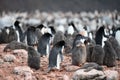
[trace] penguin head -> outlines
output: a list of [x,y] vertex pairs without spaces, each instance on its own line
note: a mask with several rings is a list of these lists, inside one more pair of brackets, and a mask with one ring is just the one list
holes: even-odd
[[39,25],[35,28],[39,28],[40,29],[42,34],[47,33],[47,28],[42,24]]
[[10,31],[10,27],[6,27],[3,29],[9,36]]
[[[89,42],[89,38],[88,37],[85,37],[82,35],[81,34],[77,34],[74,40],[74,42],[73,42],[73,48],[74,46],[79,46],[79,44],[83,44],[86,45]],[[77,45],[78,44],[78,45]]]
[[50,28],[52,34],[55,34],[56,32],[54,27],[52,26],[47,27]]
[[35,49],[34,47],[30,46],[28,48],[28,54],[33,56],[40,55],[39,53],[38,55],[38,53]]
[[16,20],[14,23],[15,26],[19,26],[20,22]]
[[46,27],[42,24],[41,24],[36,27],[40,29],[40,30],[44,27]]
[[105,26],[101,26],[98,30],[99,32],[104,33],[104,30]]
[[61,47],[65,46],[65,41],[63,40],[60,41],[55,44],[55,46],[59,47],[63,48]]
[[85,39],[80,39],[82,40],[77,40],[75,44],[76,47],[84,47],[85,46],[84,41],[85,43]]
[[69,24],[68,22],[68,26],[74,26],[74,24],[72,20]]
[[28,31],[35,31],[36,29],[36,27],[32,26],[31,25],[28,29]]
[[49,38],[52,37],[52,34],[48,33],[45,33],[44,36]]
[[111,44],[110,41],[106,40],[108,41],[104,41],[105,45],[103,46],[110,47]]

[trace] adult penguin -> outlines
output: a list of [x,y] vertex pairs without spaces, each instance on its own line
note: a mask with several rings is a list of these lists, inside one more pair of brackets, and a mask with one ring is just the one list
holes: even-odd
[[39,25],[35,28],[38,28],[42,34],[48,33],[47,32],[47,28],[42,24]]
[[54,37],[53,41],[53,45],[54,45],[58,42],[62,40],[65,40],[65,37],[63,32],[59,31],[57,31]]
[[48,33],[52,34],[51,43],[52,45],[53,43],[53,42],[56,32],[55,28],[53,26],[49,26],[47,29]]
[[61,54],[63,54],[63,50],[65,45],[65,41],[63,40],[58,42],[53,46],[53,47],[50,52],[49,57],[49,61],[48,72],[55,67],[57,68],[55,69],[60,69],[60,64],[63,59],[63,55]]
[[46,34],[42,35],[38,42],[37,51],[38,49],[38,52],[42,55],[40,56],[46,55],[44,56],[49,56],[50,46],[51,39],[52,35],[49,33],[44,33]]
[[115,31],[115,38],[118,42],[120,46],[120,27],[118,27]]
[[36,34],[35,30],[36,32],[36,28],[34,26],[30,26],[27,30],[26,32],[27,40],[27,44],[30,46],[35,46],[37,44],[38,40]]
[[23,42],[24,38],[23,34],[24,35],[22,28],[21,24],[20,26],[20,21],[17,21],[17,19],[14,23],[13,27],[16,31],[18,39],[17,41],[19,42]]
[[105,33],[105,26],[101,26],[96,32],[95,37],[95,41],[97,45],[101,45],[103,48],[104,44],[104,41],[106,41],[108,37]]

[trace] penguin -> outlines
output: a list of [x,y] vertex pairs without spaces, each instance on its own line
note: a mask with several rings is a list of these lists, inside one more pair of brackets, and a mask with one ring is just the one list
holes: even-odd
[[104,41],[106,41],[108,37],[107,34],[106,36],[104,30],[105,32],[105,26],[101,26],[96,32],[95,37],[95,42],[97,45],[101,45],[103,48],[104,44]]
[[44,33],[46,34],[42,35],[38,42],[37,51],[38,49],[38,52],[42,55],[40,56],[46,55],[44,56],[49,56],[50,46],[51,39],[52,35],[48,33]]
[[108,40],[111,42],[112,46],[114,49],[116,53],[116,59],[119,60],[120,60],[120,47],[118,42],[114,37],[110,37]]
[[17,21],[17,19],[14,23],[13,27],[16,31],[17,37],[18,37],[17,41],[19,42],[23,42],[24,40],[24,33],[22,29],[22,26],[20,25],[20,21]]
[[35,46],[38,42],[38,40],[36,34],[36,27],[32,26],[30,26],[27,30],[25,34],[26,34],[27,40],[27,44],[30,46]]
[[91,62],[94,62],[100,65],[103,65],[103,62],[105,54],[104,49],[103,50],[102,46],[98,45],[95,45],[93,48],[92,54],[90,55],[91,57]]
[[0,27],[0,45],[2,42],[2,29]]
[[103,71],[103,67],[96,63],[92,62],[88,63],[85,63],[83,66],[82,65],[80,69],[85,69],[85,72],[87,72],[93,69],[94,69],[98,70]]
[[26,50],[27,51],[28,49],[28,45],[27,45],[22,42],[15,41],[11,41],[10,43],[6,45],[3,51],[6,52],[9,50],[22,49]]
[[41,24],[36,27],[36,28],[40,29],[41,33],[43,34],[47,33],[47,28],[42,24]]
[[[76,27],[73,22],[71,22],[68,24],[70,27],[70,29],[73,29],[71,27],[73,27],[74,30],[70,31],[70,33],[73,31],[79,33],[78,29]],[[69,33],[69,30],[68,31]]]
[[[72,49],[72,45],[75,37],[78,33],[78,31],[74,25],[72,21],[71,23],[68,23],[68,27],[65,33],[65,38],[66,36],[65,40],[66,44],[65,49],[65,53],[71,53],[70,50]],[[76,32],[76,30],[77,30],[77,31]]]
[[55,35],[56,31],[54,27],[53,26],[49,26],[48,29],[49,29],[48,32],[49,33],[53,35]]
[[115,54],[116,54],[114,49],[113,48],[111,43],[107,40],[107,41],[104,42],[105,44],[104,48],[103,46],[105,54],[103,62],[103,65],[106,65],[108,67],[112,67],[116,66],[116,59]]
[[48,71],[46,72],[48,72],[54,68],[58,69],[59,71],[60,67],[60,64],[63,60],[63,54],[62,56],[65,44],[65,42],[66,41],[62,40],[58,42],[52,47],[52,48],[49,55],[49,62]]
[[85,40],[83,39],[79,40],[76,41],[72,50],[72,65],[80,66],[81,65],[85,63],[87,58],[86,49],[86,47],[84,43]]
[[48,33],[52,34],[51,43],[52,45],[53,43],[53,42],[56,32],[55,28],[53,26],[49,26],[47,32],[48,30]]
[[28,58],[27,62],[29,67],[34,69],[37,70],[40,68],[40,54],[33,48],[35,47],[29,46],[28,49]]
[[12,27],[4,27],[2,30],[1,35],[1,39],[2,43],[8,43],[15,40],[16,42],[17,38],[17,35],[15,31]]
[[87,38],[80,34],[77,34],[74,39],[73,41],[72,48],[72,49],[76,46],[76,42],[80,41],[79,40],[83,43],[85,43],[87,40]]
[[118,27],[115,31],[115,39],[117,40],[119,45],[120,45],[120,27]]
[[54,37],[53,41],[53,45],[54,45],[58,42],[62,40],[65,40],[65,37],[63,32],[59,31],[57,31]]
[[85,61],[90,62],[92,62],[91,57],[93,50],[93,49],[95,45],[93,44],[87,44],[86,47],[87,56],[87,60]]

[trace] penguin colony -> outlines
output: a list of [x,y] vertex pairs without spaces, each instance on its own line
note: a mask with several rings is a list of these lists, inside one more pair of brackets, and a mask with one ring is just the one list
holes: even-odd
[[[40,67],[41,58],[39,57],[47,57],[49,62],[48,67],[48,72],[55,68],[60,70],[60,65],[64,59],[64,54],[70,54],[72,59],[71,64],[74,65],[79,66],[84,64],[87,62],[92,62],[96,63],[100,65],[105,65],[109,67],[113,67],[116,66],[116,60],[120,60],[120,26],[117,25],[120,24],[120,17],[118,13],[118,12],[111,13],[110,16],[105,17],[108,19],[104,19],[104,16],[105,15],[111,12],[103,13],[95,12],[94,15],[86,15],[83,13],[81,13],[81,17],[76,19],[67,19],[69,20],[63,19],[57,20],[57,17],[55,20],[54,18],[45,22],[45,21],[39,22],[35,24],[37,25],[30,24],[29,22],[25,24],[25,23],[22,19],[16,19],[13,24],[8,27],[9,26],[4,26],[4,27],[0,29],[0,43],[9,43],[4,49],[4,51],[7,51],[7,49],[13,49],[11,50],[18,49],[24,49],[28,51],[28,66],[34,69],[38,70]],[[92,18],[93,16],[97,17],[96,19]],[[100,15],[103,19],[99,18]],[[21,26],[20,24],[24,24],[24,25]],[[112,23],[112,24],[109,23],[113,22]],[[88,24],[89,21],[89,26]]]

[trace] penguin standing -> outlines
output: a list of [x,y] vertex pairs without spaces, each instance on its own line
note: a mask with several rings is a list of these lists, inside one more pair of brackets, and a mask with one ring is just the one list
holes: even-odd
[[53,26],[49,26],[47,32],[48,30],[48,33],[52,34],[51,43],[52,45],[56,32],[56,31]]
[[116,29],[115,34],[115,38],[118,42],[120,46],[120,27]]
[[35,46],[36,45],[38,40],[36,34],[35,30],[36,32],[36,28],[34,26],[30,26],[27,30],[26,32],[27,40],[27,44],[30,46]]
[[17,37],[18,37],[17,41],[19,42],[23,42],[24,38],[24,34],[21,26],[20,27],[20,22],[16,20],[14,23],[13,27],[16,31]]
[[48,33],[44,33],[46,34],[42,35],[38,42],[37,51],[38,49],[38,52],[42,55],[40,56],[46,55],[44,56],[49,56],[50,46],[50,44],[51,40],[50,42],[52,35]]
[[114,37],[110,37],[108,40],[111,42],[112,46],[114,49],[116,53],[116,59],[119,60],[120,60],[120,47],[118,42]]
[[28,65],[29,66],[34,69],[38,70],[40,67],[40,54],[33,48],[35,47],[29,46],[28,49],[28,63],[27,61]]
[[111,43],[107,40],[106,42],[105,40],[105,44],[104,48],[105,54],[103,64],[109,67],[114,67],[116,64],[116,58],[115,54],[116,54],[114,49],[113,48]]
[[57,31],[54,37],[53,41],[53,45],[54,45],[58,42],[62,40],[65,40],[65,37],[63,32],[59,31]]
[[96,63],[100,65],[103,65],[104,55],[105,57],[104,49],[99,45],[95,45],[92,52],[91,57],[91,61]]
[[15,40],[16,42],[17,40],[17,35],[15,31],[12,27],[5,27],[2,29],[1,36],[1,43],[8,43]]
[[79,39],[81,40],[76,40],[74,44],[74,46],[72,50],[72,64],[78,66],[85,63],[86,61],[87,56],[86,51],[86,47],[84,43],[85,39]]
[[63,54],[63,50],[65,45],[65,43],[62,39],[62,41],[57,42],[53,47],[50,52],[49,57],[49,62],[48,73],[52,68],[56,67],[56,69],[60,69],[60,64],[63,59],[63,55],[61,54]]
[[95,41],[97,45],[101,45],[103,48],[104,44],[104,41],[106,41],[108,37],[109,36],[105,35],[104,29],[105,31],[105,26],[101,26],[103,27],[100,27],[97,31],[95,35]]
[[90,45],[86,45],[87,58],[87,62],[91,62],[91,57],[93,50],[93,49],[95,45],[93,44],[88,44]]

